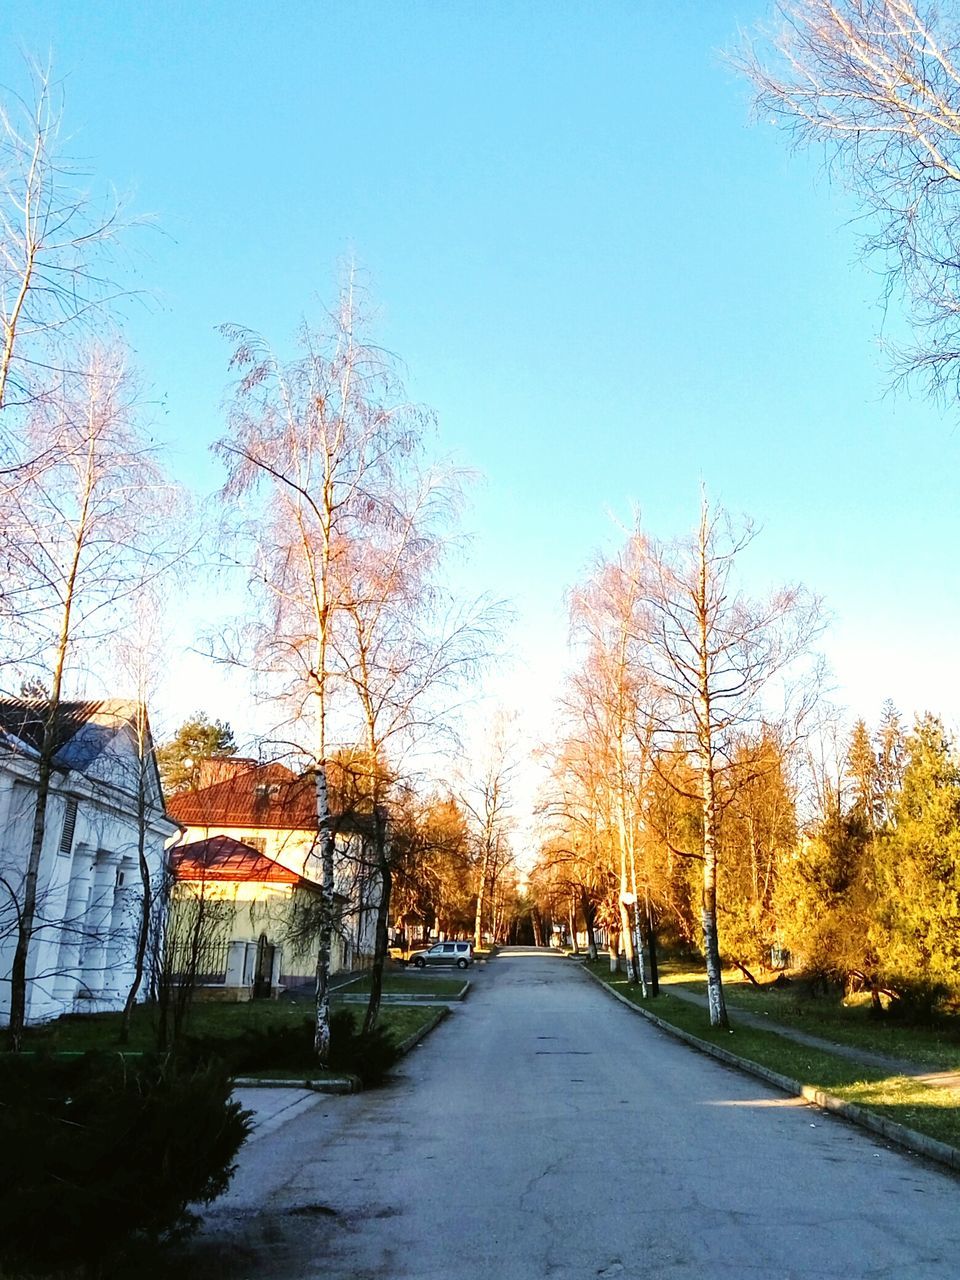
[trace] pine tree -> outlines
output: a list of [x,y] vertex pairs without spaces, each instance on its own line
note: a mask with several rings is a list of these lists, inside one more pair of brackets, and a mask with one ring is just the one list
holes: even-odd
[[960,964],[960,758],[940,719],[928,714],[918,720],[906,743],[902,785],[893,808],[893,827],[877,848],[876,876],[880,899],[877,922],[872,931],[882,968],[891,981],[958,987]]
[[237,750],[232,729],[229,723],[219,720],[211,721],[205,712],[198,712],[181,725],[172,739],[158,748],[157,760],[165,792],[168,796],[198,785],[200,761],[205,758],[234,755]]

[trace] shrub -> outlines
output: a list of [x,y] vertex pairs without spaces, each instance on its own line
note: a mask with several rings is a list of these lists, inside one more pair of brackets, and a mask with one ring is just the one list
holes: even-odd
[[400,1056],[399,1050],[391,1034],[383,1028],[377,1027],[365,1034],[358,1031],[352,1010],[343,1009],[333,1015],[331,1021],[331,1045],[330,1064],[333,1069],[349,1072],[358,1076],[365,1086],[380,1084]]
[[198,1221],[188,1208],[191,1203],[207,1203],[225,1190],[234,1169],[233,1161],[250,1128],[250,1115],[231,1099],[231,1082],[221,1063],[191,1069],[162,1058],[125,1059],[116,1054],[88,1054],[69,1060],[4,1054],[0,1063],[0,1265],[30,1274],[78,1265],[95,1266],[138,1236],[155,1242],[184,1233]]
[[886,1018],[917,1027],[933,1027],[940,1021],[943,1006],[950,991],[944,983],[930,981],[916,980],[898,983],[896,994],[898,998],[891,1000],[886,1011]]
[[[187,1037],[182,1049],[192,1063],[199,1063],[214,1058],[220,1059],[233,1074],[279,1069],[308,1072],[318,1064],[313,1050],[314,1022],[310,1017],[298,1023],[247,1030],[239,1036],[228,1037],[211,1035]],[[340,1010],[331,1017],[331,1048],[329,1065],[332,1070],[357,1075],[365,1086],[379,1085],[400,1056],[394,1040],[388,1031],[378,1028],[365,1035],[357,1030],[352,1010]]]

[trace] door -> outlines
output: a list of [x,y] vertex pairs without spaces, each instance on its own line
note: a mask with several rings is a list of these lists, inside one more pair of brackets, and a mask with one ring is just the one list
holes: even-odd
[[261,934],[258,940],[253,993],[253,998],[269,998],[272,993],[272,980],[275,950],[275,946],[269,943],[265,934]]

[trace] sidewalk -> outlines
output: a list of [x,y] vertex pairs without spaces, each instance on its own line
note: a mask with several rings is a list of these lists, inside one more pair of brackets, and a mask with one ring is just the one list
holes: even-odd
[[246,1142],[252,1142],[275,1130],[296,1116],[321,1102],[330,1102],[329,1096],[297,1086],[287,1088],[243,1086],[233,1090],[232,1098],[241,1103],[244,1109],[254,1112],[252,1131]]
[[[887,1071],[892,1075],[911,1077],[932,1087],[960,1089],[960,1071],[932,1072],[924,1066],[887,1055],[843,1044],[788,1027],[767,1017],[729,1006],[728,1011],[733,1021],[778,1035],[810,1048],[818,1049],[860,1064]],[[707,1008],[707,997],[673,984],[663,984],[665,991],[686,1002]]]

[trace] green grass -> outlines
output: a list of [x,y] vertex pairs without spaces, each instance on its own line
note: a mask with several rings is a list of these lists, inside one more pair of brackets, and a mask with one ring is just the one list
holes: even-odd
[[[757,989],[738,974],[724,973],[724,995],[730,1011],[741,1009],[798,1030],[846,1045],[898,1058],[934,1070],[960,1070],[960,1020],[947,1016],[936,1027],[918,1027],[899,1022],[894,1018],[878,1018],[871,1013],[868,995],[843,999],[836,993],[812,997],[803,981],[793,980],[788,987],[776,987],[768,982]],[[677,983],[705,997],[707,984],[702,972],[691,971],[688,966],[669,965],[662,979],[665,986]]]
[[[189,1012],[187,1034],[199,1036],[239,1036],[246,1030],[288,1025],[297,1026],[313,1012],[311,1002],[252,1001],[243,1003],[195,1003]],[[119,1014],[68,1015],[44,1026],[27,1029],[24,1040],[24,1049],[57,1051],[118,1050]],[[434,1015],[435,1008],[409,1006],[382,1006],[378,1021],[402,1041]],[[156,1012],[145,1006],[138,1006],[134,1012],[127,1051],[152,1051],[156,1046]]]
[[631,1001],[670,1024],[749,1061],[873,1111],[960,1149],[960,1090],[931,1087],[909,1077],[891,1076],[883,1071],[823,1051],[811,1049],[770,1032],[736,1024],[735,1010],[731,1019],[734,1027],[729,1031],[710,1028],[706,1010],[671,995],[668,986],[662,986],[659,998],[642,1000],[638,988],[629,986],[623,974],[611,975],[606,960],[587,965],[603,981]]

